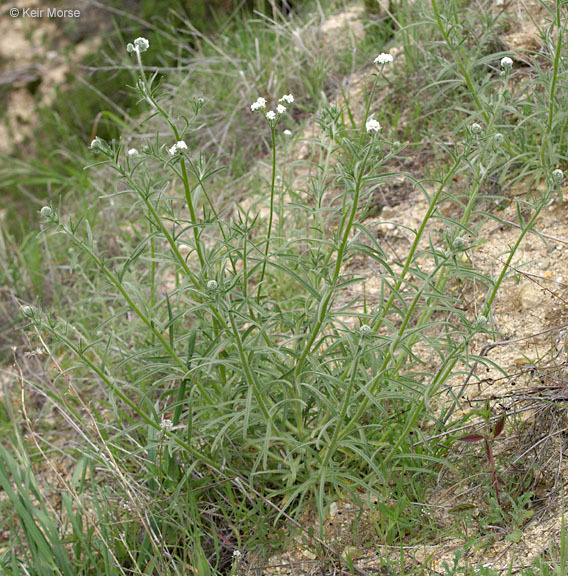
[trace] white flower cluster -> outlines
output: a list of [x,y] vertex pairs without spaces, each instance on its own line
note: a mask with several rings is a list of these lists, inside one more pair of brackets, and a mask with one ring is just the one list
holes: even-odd
[[377,120],[372,119],[368,119],[366,123],[366,131],[369,133],[374,131],[374,132],[378,133],[382,128],[380,124]]
[[259,97],[251,106],[251,111],[255,111],[259,109],[262,109],[266,108],[266,99],[262,97]]
[[173,422],[169,419],[162,416],[160,420],[160,426],[164,432],[170,432],[173,428]]
[[506,56],[502,58],[500,63],[502,68],[505,70],[511,70],[513,66],[513,61],[511,58]]
[[139,153],[137,149],[136,148],[132,148],[127,151],[127,153],[128,157],[133,158],[139,156]]
[[136,52],[140,54],[148,50],[149,48],[149,42],[146,38],[140,37],[136,39],[135,38],[134,43],[127,43],[127,52],[131,53]]
[[186,143],[182,140],[175,143],[170,149],[169,147],[168,151],[171,156],[174,156],[182,150],[187,150],[188,148]]
[[374,63],[378,65],[382,65],[393,62],[393,57],[391,54],[387,53],[381,53],[375,58]]
[[[284,114],[287,110],[286,106],[282,102],[290,104],[294,102],[294,98],[292,94],[288,94],[281,97],[275,111],[271,110],[265,113],[265,117],[270,121],[274,121],[278,116]],[[260,96],[255,102],[250,105],[251,111],[262,110],[266,109],[266,99]]]

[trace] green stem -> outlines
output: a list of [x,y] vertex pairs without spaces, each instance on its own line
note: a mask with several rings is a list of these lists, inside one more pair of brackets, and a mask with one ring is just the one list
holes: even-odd
[[[142,321],[151,331],[159,341],[170,356],[182,370],[184,374],[187,370],[186,365],[171,346],[168,341],[156,328],[153,321],[147,317],[132,299],[121,283],[100,259],[94,253],[91,248],[79,239],[67,229],[63,228],[65,232],[77,246],[83,250],[88,255],[107,278],[118,290],[130,308]],[[198,387],[204,398],[211,402],[211,398],[207,391],[198,383]]]
[[[532,228],[540,213],[546,204],[546,200],[544,198],[536,209],[531,219],[528,223],[522,230],[515,244],[511,250],[507,259],[494,286],[482,310],[482,315],[489,317],[493,302],[506,275],[509,270],[512,261],[521,243],[526,235]],[[444,417],[443,422],[444,426],[453,413],[463,391],[463,388],[455,399],[454,402]],[[454,365],[459,360],[456,358]]]
[[266,422],[270,422],[270,413],[264,401],[261,390],[259,389],[253,372],[250,367],[248,360],[245,354],[243,345],[239,331],[236,325],[232,311],[229,311],[229,318],[233,332],[234,337],[236,341],[239,354],[241,360],[241,364],[245,373],[246,378],[249,385],[252,389],[259,406],[264,416]]
[[430,203],[429,207],[416,234],[400,276],[391,292],[389,299],[381,312],[381,317],[377,320],[373,320],[373,329],[375,333],[379,330],[390,309],[395,299],[395,295],[399,293],[405,278],[411,265],[426,227],[430,219],[438,207],[438,201],[447,183],[453,176],[467,153],[467,148],[455,161],[452,167],[440,184]]
[[558,34],[555,57],[553,67],[553,76],[550,89],[549,104],[549,114],[547,126],[547,134],[550,134],[552,130],[554,111],[555,93],[558,76],[558,71],[562,48],[562,38],[563,36],[561,27],[560,6],[560,0],[557,0],[556,5],[556,25],[558,30]]
[[326,451],[321,467],[321,469],[325,471],[329,462],[335,451],[335,448],[340,437],[341,427],[345,420],[349,406],[360,359],[361,344],[359,342],[351,368],[351,375],[346,393],[345,393],[339,418],[329,445]]
[[457,50],[453,50],[451,40],[442,20],[438,5],[436,0],[431,0],[434,13],[436,17],[437,25],[441,32],[448,47],[451,51],[460,70],[470,93],[475,103],[477,108],[480,111],[487,125],[490,119],[488,114],[485,110],[477,93],[476,87],[467,67],[464,63],[468,61],[467,55],[465,54],[462,45]]
[[298,361],[295,371],[295,379],[297,380],[302,371],[304,363],[311,348],[316,339],[323,324],[336,286],[343,262],[343,258],[358,207],[360,193],[366,166],[373,145],[369,145],[365,156],[359,167],[351,209],[349,213],[349,218],[344,230],[343,237],[337,252],[337,257],[333,276],[330,285],[330,287],[319,306],[318,316],[310,337]]
[[128,397],[97,365],[84,355],[82,351],[70,341],[67,337],[60,333],[52,332],[87,365],[94,373],[98,375],[104,383],[141,418],[147,424],[156,430],[164,432],[164,434],[173,439],[177,444],[183,448],[197,460],[202,462],[220,474],[220,471],[213,460],[205,456],[202,450],[197,450],[191,447],[190,445],[179,438],[173,433],[163,430],[157,422],[142,411],[137,404]]
[[270,205],[269,223],[268,227],[265,251],[257,297],[257,303],[260,302],[261,294],[268,258],[273,220],[275,187],[276,169],[276,147],[275,130],[274,121],[270,122],[272,142],[272,177],[271,182]]

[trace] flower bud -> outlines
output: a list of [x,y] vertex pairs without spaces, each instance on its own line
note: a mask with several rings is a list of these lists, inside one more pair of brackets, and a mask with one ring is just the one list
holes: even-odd
[[478,135],[482,133],[482,126],[477,123],[472,123],[470,127],[471,133],[475,135]]
[[96,153],[100,152],[108,156],[111,151],[109,146],[106,141],[100,138],[101,137],[97,137],[90,143],[90,149]]
[[372,331],[371,327],[369,325],[365,324],[364,324],[360,326],[359,331],[359,332],[361,336],[365,336],[369,335]]
[[207,283],[207,289],[211,291],[215,291],[218,287],[218,284],[216,280],[209,280]]
[[22,312],[24,315],[25,316],[29,318],[33,318],[35,314],[35,310],[33,306],[27,305],[22,308]]
[[460,251],[464,250],[466,246],[466,242],[464,238],[463,238],[459,236],[453,240],[452,245],[452,249],[455,251]]
[[485,328],[488,322],[488,318],[484,315],[479,315],[476,320],[476,322],[477,326],[481,328]]

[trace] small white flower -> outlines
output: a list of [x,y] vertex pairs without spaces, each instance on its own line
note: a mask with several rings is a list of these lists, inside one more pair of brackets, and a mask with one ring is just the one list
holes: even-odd
[[372,119],[368,119],[366,123],[366,130],[367,132],[371,132],[373,131],[378,133],[378,132],[382,129],[380,123],[376,120]]
[[240,551],[241,550],[235,549],[237,550],[234,550],[232,555],[233,557],[234,558],[238,560],[242,555]]
[[393,57],[391,54],[387,53],[381,53],[380,55],[375,58],[374,63],[383,65],[387,63],[392,63],[393,61]]
[[293,103],[294,102],[294,98],[292,94],[287,94],[289,95],[283,95],[279,100],[279,102],[285,102],[289,104]]
[[277,109],[278,114],[284,114],[286,111],[287,110],[286,107],[281,104],[278,104]]
[[509,70],[512,69],[513,65],[513,60],[509,57],[507,56],[502,58],[500,63],[501,67],[505,70]]
[[470,125],[471,132],[472,134],[477,135],[481,133],[482,131],[482,127],[478,123],[474,123]]
[[556,183],[557,182],[558,183],[562,181],[564,177],[564,174],[562,170],[561,169],[557,169],[552,172],[552,176]]
[[160,427],[161,427],[163,431],[170,432],[173,428],[173,422],[169,419],[162,416],[160,420]]
[[178,141],[176,144],[177,150],[186,150],[188,149],[187,144],[183,141]]
[[209,280],[207,283],[207,289],[211,291],[215,291],[217,289],[218,285],[217,281],[215,280]]
[[275,112],[271,110],[272,111],[267,112],[266,115],[267,118],[272,121],[273,120],[276,118],[276,114]]
[[168,153],[172,156],[174,156],[177,152],[177,144],[175,144],[170,148],[168,149]]
[[137,51],[141,53],[147,51],[149,48],[149,42],[146,38],[140,37],[134,40],[134,46],[137,50]]
[[287,129],[283,131],[283,134],[286,136],[291,136],[292,134],[292,132],[288,129]]
[[53,212],[50,206],[43,206],[40,211],[40,215],[45,218],[49,218],[52,216]]
[[255,111],[259,109],[264,109],[266,106],[266,99],[262,97],[259,97],[251,106],[251,111]]
[[372,330],[370,326],[366,324],[362,324],[359,329],[360,335],[365,336],[370,334]]
[[132,148],[128,150],[127,155],[131,158],[138,156],[139,154],[138,150],[136,148]]

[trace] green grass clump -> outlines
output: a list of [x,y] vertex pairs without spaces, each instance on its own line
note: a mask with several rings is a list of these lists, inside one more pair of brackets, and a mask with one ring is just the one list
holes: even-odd
[[[135,68],[134,91],[142,116],[121,139],[96,137],[90,145],[90,176],[78,180],[89,194],[80,210],[70,199],[41,207],[41,236],[29,236],[7,257],[2,272],[11,284],[30,338],[37,346],[34,371],[19,371],[18,383],[56,411],[59,429],[71,439],[63,448],[44,430],[44,442],[24,414],[31,435],[25,442],[17,426],[11,433],[13,446],[0,448],[0,479],[14,531],[0,565],[7,574],[236,574],[245,551],[269,552],[295,531],[302,532],[322,558],[349,565],[350,560],[321,539],[331,503],[346,497],[363,506],[375,500],[374,539],[381,544],[398,545],[427,538],[437,528],[419,505],[428,501],[433,478],[446,468],[459,473],[450,459],[457,434],[448,427],[459,400],[449,381],[485,359],[475,355],[475,338],[494,336],[494,304],[519,248],[557,192],[561,174],[564,112],[558,102],[566,93],[560,40],[552,44],[548,65],[541,68],[542,87],[520,94],[510,89],[517,73],[507,53],[486,54],[488,42],[470,47],[460,33],[458,3],[433,4],[423,27],[444,46],[430,56],[422,52],[409,21],[415,9],[401,2],[397,13],[408,69],[384,56],[367,72],[380,48],[368,37],[359,41],[360,54],[331,59],[322,40],[306,26],[304,39],[284,20],[239,21],[224,43],[202,35],[183,75],[165,77],[144,65],[154,46],[139,38],[127,48]],[[414,134],[433,134],[419,111],[399,126],[396,101],[377,108],[377,98],[388,90],[401,91],[424,58],[446,59],[438,81],[419,87],[425,92],[448,85],[443,97],[464,99],[442,134],[453,141],[436,144],[437,169],[419,177],[400,168],[414,143],[398,141]],[[465,255],[484,241],[478,231],[489,219],[500,221],[485,185],[495,178],[540,177],[542,191],[517,202],[518,236],[503,252],[494,275],[483,274]],[[404,180],[424,198],[427,208],[417,229],[407,229],[408,250],[394,254],[364,221],[377,193],[394,180]],[[485,442],[489,463],[487,501],[501,524],[518,529],[528,500],[519,496],[507,513],[500,491],[492,443],[504,429],[487,414],[487,433],[460,439]],[[40,487],[33,467],[38,462],[55,463],[47,445],[67,462],[68,473],[54,473],[62,493],[56,505]],[[334,79],[354,68],[375,49],[362,76],[360,98],[334,99]],[[297,130],[308,119],[316,124],[307,161],[293,162],[298,139],[283,130]],[[475,288],[482,296],[474,312],[465,309],[455,285]],[[564,35],[559,3],[549,34]],[[314,508],[317,521],[310,531],[302,525],[305,510]],[[446,574],[470,573],[457,558]],[[370,269],[375,270],[379,289],[368,294]],[[536,160],[535,137],[549,143]],[[305,170],[301,186],[294,182],[296,168]],[[43,265],[52,273],[41,283]],[[535,96],[549,94],[550,106]]]

